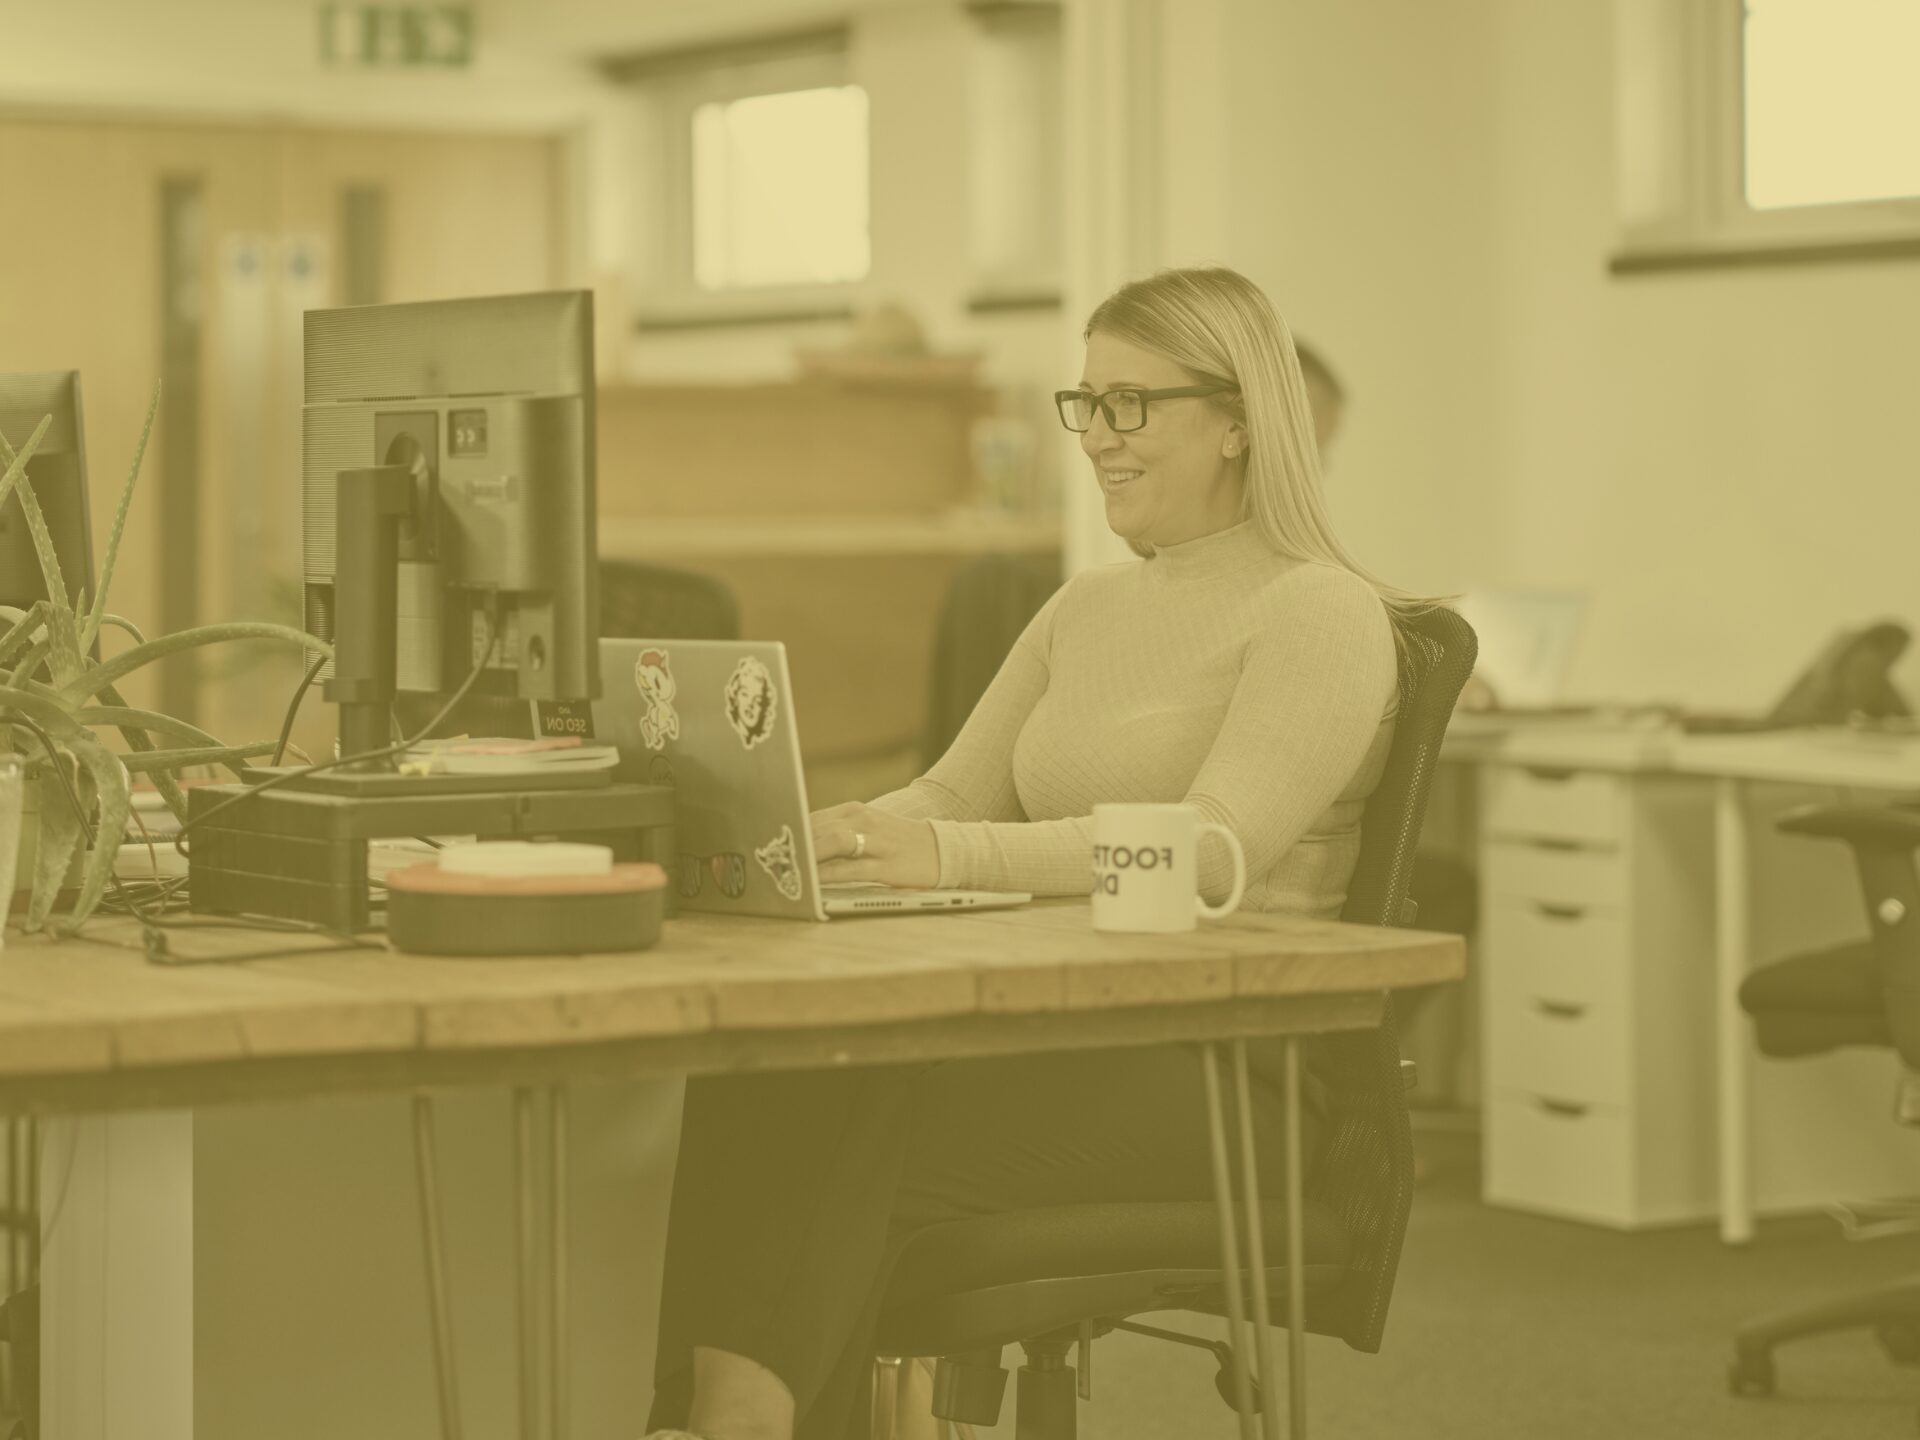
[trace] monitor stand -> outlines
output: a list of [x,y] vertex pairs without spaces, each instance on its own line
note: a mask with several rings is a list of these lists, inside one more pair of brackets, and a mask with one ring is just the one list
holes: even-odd
[[[673,793],[670,787],[612,782],[608,771],[568,774],[413,775],[399,772],[389,760],[300,776],[257,794],[250,784],[195,786],[189,793],[189,897],[193,911],[299,920],[345,934],[376,928],[384,921],[368,885],[368,842],[404,836],[574,840],[609,845],[618,861],[650,860],[672,869],[675,859]],[[362,754],[387,749],[396,687],[397,602],[400,522],[413,510],[412,471],[405,466],[383,466],[337,474],[334,672],[325,693],[339,707],[341,754]]]

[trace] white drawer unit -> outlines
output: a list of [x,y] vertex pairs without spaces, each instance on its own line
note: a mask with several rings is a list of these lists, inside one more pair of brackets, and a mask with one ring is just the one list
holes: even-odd
[[1706,1216],[1715,1211],[1713,1097],[1707,1067],[1689,1063],[1712,1033],[1711,808],[1706,788],[1658,777],[1493,764],[1482,766],[1482,915],[1479,950],[1484,1044],[1484,1187],[1488,1202],[1625,1228]]
[[1487,1086],[1491,1092],[1509,1090],[1567,1101],[1625,1106],[1631,1098],[1630,1057],[1625,1008],[1618,997],[1576,1001],[1560,1000],[1525,994],[1516,989],[1505,989],[1488,1008]]
[[1592,846],[1615,846],[1623,833],[1622,814],[1628,781],[1619,775],[1537,765],[1489,765],[1483,776],[1481,800],[1483,830],[1491,837],[1544,838],[1577,842]]
[[1484,1198],[1490,1203],[1625,1227],[1634,1224],[1633,1146],[1631,1132],[1624,1109],[1523,1094],[1495,1092],[1486,1104]]
[[1516,992],[1535,998],[1568,1002],[1591,1002],[1607,999],[1624,1004],[1631,951],[1628,941],[1628,916],[1620,907],[1564,903],[1557,900],[1516,899],[1491,895],[1480,920],[1484,947],[1498,953]]
[[1628,902],[1628,867],[1626,855],[1619,849],[1591,849],[1576,841],[1537,837],[1526,839],[1492,839],[1483,846],[1484,888],[1489,901],[1506,900],[1578,909],[1599,905],[1620,909]]

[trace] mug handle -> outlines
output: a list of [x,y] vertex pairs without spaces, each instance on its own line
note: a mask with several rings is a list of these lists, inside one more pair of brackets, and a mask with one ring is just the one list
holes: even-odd
[[1234,864],[1234,877],[1232,889],[1228,898],[1217,906],[1211,906],[1198,894],[1194,900],[1197,916],[1212,919],[1223,918],[1237,909],[1243,897],[1246,879],[1246,862],[1241,842],[1229,828],[1216,822],[1202,821],[1197,829],[1195,844],[1197,853],[1200,840],[1209,833],[1217,834],[1227,842],[1232,852]]

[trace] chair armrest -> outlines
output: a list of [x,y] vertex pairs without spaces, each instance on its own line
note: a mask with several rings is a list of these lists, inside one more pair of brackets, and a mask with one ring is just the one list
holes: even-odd
[[1777,821],[1777,828],[1783,832],[1831,838],[1886,847],[1920,848],[1920,809],[1883,803],[1876,805],[1823,805],[1806,807],[1788,812]]

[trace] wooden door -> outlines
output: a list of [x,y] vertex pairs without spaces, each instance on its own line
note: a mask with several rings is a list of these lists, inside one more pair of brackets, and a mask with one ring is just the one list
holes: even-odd
[[[0,172],[7,182],[7,223],[0,226],[0,370],[81,370],[96,553],[101,556],[169,334],[191,337],[196,386],[175,386],[151,442],[114,575],[110,607],[152,633],[223,619],[268,618],[297,623],[299,613],[301,312],[343,301],[340,258],[352,200],[377,195],[379,294],[352,299],[407,300],[549,288],[562,278],[556,142],[545,138],[159,125],[90,120],[0,119]],[[204,655],[167,677],[144,673],[125,687],[131,701],[185,711],[226,739],[271,738],[299,670],[293,653],[259,646]],[[302,732],[315,744],[332,730],[309,723]],[[183,260],[163,275],[169,243]],[[195,202],[168,210],[167,195]]]

